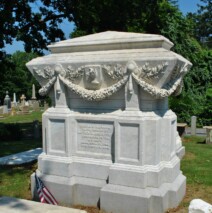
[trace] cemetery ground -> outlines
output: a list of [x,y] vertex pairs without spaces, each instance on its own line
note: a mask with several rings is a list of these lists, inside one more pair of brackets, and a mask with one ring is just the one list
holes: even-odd
[[[211,160],[212,152],[212,146],[209,144],[205,144],[205,137],[185,136],[183,139],[183,144],[186,149],[186,153],[181,163],[181,169],[183,173],[187,178],[187,187],[186,194],[183,200],[180,205],[175,209],[171,209],[167,211],[170,213],[176,212],[179,213],[183,213],[188,212],[188,207],[191,200],[197,198],[203,199],[207,202],[212,203],[212,158]],[[30,176],[37,167],[37,163],[33,163],[20,166],[0,166],[0,196],[8,196],[21,198],[26,199],[31,199],[30,185]],[[42,146],[41,138],[35,139],[28,137],[27,134],[31,131],[32,125],[33,120],[37,120],[41,121],[41,112],[34,112],[27,115],[23,115],[9,116],[4,118],[0,120],[0,125],[5,124],[13,124],[18,123],[21,129],[24,133],[22,138],[20,140],[8,141],[4,141],[0,140],[0,157],[15,153],[24,151]],[[76,206],[74,207],[84,209],[91,213],[97,213],[101,212],[96,208],[88,207]]]

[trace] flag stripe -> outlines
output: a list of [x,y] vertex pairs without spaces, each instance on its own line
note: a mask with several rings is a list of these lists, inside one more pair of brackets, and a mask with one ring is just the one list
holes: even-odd
[[35,178],[37,191],[41,202],[44,203],[50,203],[48,204],[58,205],[58,204],[56,200],[53,196],[44,185],[38,176],[35,173]]
[[56,200],[54,198],[49,191],[45,188],[43,190],[44,192],[44,196],[45,194],[46,198],[47,196],[50,201],[51,199],[51,203],[57,204]]

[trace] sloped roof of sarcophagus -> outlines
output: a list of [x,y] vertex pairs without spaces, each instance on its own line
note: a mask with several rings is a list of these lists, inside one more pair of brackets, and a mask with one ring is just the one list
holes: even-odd
[[[91,101],[101,100],[115,93],[131,79],[134,79],[137,84],[144,90],[151,95],[157,98],[163,98],[173,94],[177,94],[181,91],[183,78],[191,66],[190,62],[181,56],[169,50],[174,45],[168,39],[160,35],[106,31],[108,32],[104,32],[67,40],[58,42],[48,46],[52,54],[34,59],[26,64],[29,69],[42,86],[40,93],[45,95],[54,83],[57,77],[71,90],[83,98]],[[96,77],[101,75],[101,83],[92,79],[96,74]]]
[[77,38],[61,41],[47,47],[54,53],[63,53],[89,51],[110,50],[129,49],[152,48],[162,47],[169,50],[174,44],[164,37],[160,35],[149,34],[133,33],[123,32],[109,31],[105,31],[107,32],[98,33],[85,36]]

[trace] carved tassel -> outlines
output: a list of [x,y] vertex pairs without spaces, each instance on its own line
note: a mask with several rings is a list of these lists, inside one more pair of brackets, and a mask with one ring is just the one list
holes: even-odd
[[59,81],[59,77],[57,77],[56,84],[56,91],[59,95],[61,93],[60,82]]
[[133,86],[132,79],[132,75],[129,76],[129,80],[128,89],[130,94],[133,94]]

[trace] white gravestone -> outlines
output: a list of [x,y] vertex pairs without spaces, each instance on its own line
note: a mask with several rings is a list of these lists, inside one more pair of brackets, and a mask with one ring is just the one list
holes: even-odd
[[189,213],[211,213],[212,211],[212,205],[200,199],[195,199],[191,201],[189,207]]
[[196,125],[197,117],[196,116],[192,116],[191,119],[191,135],[196,135]]
[[17,93],[13,93],[13,102],[12,102],[14,107],[17,107],[16,94]]
[[6,95],[4,99],[4,100],[3,114],[8,114],[11,110],[11,99],[10,99],[8,91],[6,91]]
[[25,106],[26,100],[26,98],[24,94],[22,94],[22,96],[20,98],[21,102],[21,106]]
[[[42,87],[39,92],[42,95],[49,94],[54,105],[43,113],[43,153],[39,156],[37,173],[43,180],[45,184],[59,202],[64,204],[98,205],[107,212],[120,213],[136,212],[140,213],[155,212],[160,213],[169,208],[176,207],[184,196],[186,187],[186,179],[180,170],[180,160],[178,156],[182,156],[184,149],[179,141],[176,129],[177,123],[176,116],[168,107],[168,96],[180,94],[183,78],[191,66],[191,62],[169,50],[173,45],[169,40],[162,36],[156,35],[109,31],[59,42],[49,46],[52,54],[34,59],[26,65]],[[32,192],[34,184],[34,179],[32,174]]]
[[36,100],[38,98],[36,98],[35,85],[33,83],[32,88],[32,96],[31,100]]

